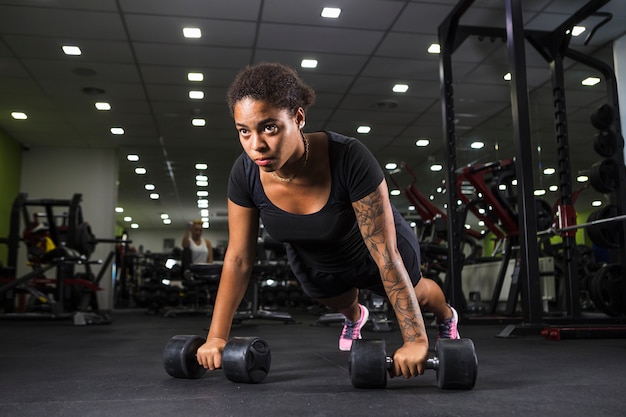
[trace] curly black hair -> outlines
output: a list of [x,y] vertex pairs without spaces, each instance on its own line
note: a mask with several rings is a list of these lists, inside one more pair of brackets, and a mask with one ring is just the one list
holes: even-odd
[[227,93],[227,102],[232,116],[234,106],[237,102],[245,98],[250,98],[267,102],[281,109],[286,109],[294,115],[299,107],[305,109],[315,102],[315,91],[301,79],[295,70],[282,64],[276,63],[261,63],[254,65],[248,66],[239,72],[230,86]]

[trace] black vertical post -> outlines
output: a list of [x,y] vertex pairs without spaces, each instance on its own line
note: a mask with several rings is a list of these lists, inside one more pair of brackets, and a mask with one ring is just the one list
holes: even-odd
[[461,275],[464,261],[461,246],[464,226],[461,222],[461,216],[457,206],[458,195],[456,185],[457,160],[456,155],[456,140],[454,120],[453,84],[452,67],[452,54],[457,44],[457,31],[460,17],[470,6],[474,0],[466,0],[460,2],[444,22],[439,26],[439,41],[441,49],[440,58],[440,87],[443,123],[443,136],[445,140],[447,158],[447,184],[446,191],[448,198],[447,220],[448,234],[448,268],[446,278],[447,297],[452,305],[462,314],[466,308],[466,302],[462,288]]
[[[571,177],[571,167],[569,155],[569,141],[565,95],[564,81],[563,54],[556,52],[550,64],[553,93],[553,101],[555,113],[555,127],[557,146],[559,182],[559,207],[563,209],[560,215],[566,216],[569,210],[573,212],[573,205]],[[564,257],[566,261],[564,267],[565,308],[569,316],[578,318],[581,313],[579,297],[579,283],[576,248],[575,232],[562,235]]]
[[538,260],[537,228],[532,167],[532,147],[530,129],[529,102],[527,84],[524,39],[524,29],[521,4],[521,0],[505,0],[506,17],[507,46],[511,75],[512,73],[511,96],[514,140],[516,151],[516,171],[518,182],[518,197],[520,237],[519,241],[522,266],[520,276],[522,291],[522,300],[524,320],[529,324],[536,324],[540,322],[542,309]]

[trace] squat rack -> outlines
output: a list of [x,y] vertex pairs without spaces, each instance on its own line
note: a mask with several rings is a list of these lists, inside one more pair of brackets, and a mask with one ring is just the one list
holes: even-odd
[[[616,80],[610,67],[601,62],[569,48],[571,37],[567,30],[594,13],[611,0],[591,0],[553,31],[532,31],[524,29],[522,13],[522,0],[504,0],[506,15],[506,28],[459,25],[460,19],[473,4],[475,0],[461,0],[439,27],[441,99],[444,135],[448,158],[447,173],[447,184],[456,183],[457,164],[452,63],[452,55],[463,42],[471,35],[506,38],[510,71],[512,76],[511,89],[512,116],[519,198],[519,240],[521,259],[520,281],[523,321],[530,326],[542,323],[542,303],[540,291],[536,211],[533,192],[533,173],[523,167],[532,166],[529,99],[528,95],[524,41],[528,40],[550,65],[553,96],[558,159],[559,189],[559,228],[570,227],[575,224],[575,213],[573,206],[571,174],[563,73],[563,59],[567,57],[599,70],[606,79],[608,100],[615,110],[615,133],[621,137]],[[448,283],[450,301],[462,311],[466,310],[466,301],[462,291],[461,273],[463,266],[463,257],[461,247],[464,225],[462,221],[461,209],[457,207],[458,193],[454,186],[447,189],[448,198],[449,266],[446,279]],[[576,244],[573,232],[562,235],[565,258],[565,304],[567,318],[580,319],[581,311],[578,299],[579,288],[577,267]],[[626,213],[626,189],[619,187],[611,198],[618,207],[619,214]],[[624,150],[623,141],[619,141],[619,147],[615,157],[620,166],[624,167]],[[626,266],[626,254],[623,249],[615,254],[621,264]],[[622,223],[618,223],[621,241],[626,243],[626,229]],[[624,184],[625,178],[624,170],[619,170],[619,184]],[[626,283],[623,287],[626,293]]]

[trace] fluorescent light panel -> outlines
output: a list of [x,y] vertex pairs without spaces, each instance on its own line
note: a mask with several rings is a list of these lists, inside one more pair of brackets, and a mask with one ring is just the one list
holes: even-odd
[[62,46],[62,48],[63,52],[67,55],[75,56],[79,56],[83,53],[82,52],[78,46],[70,45],[66,45]]
[[341,13],[341,8],[324,7],[321,13],[321,16],[325,18],[337,18],[339,17]]
[[200,28],[192,27],[185,27],[187,28],[183,28],[183,34],[185,38],[201,38],[202,34]]

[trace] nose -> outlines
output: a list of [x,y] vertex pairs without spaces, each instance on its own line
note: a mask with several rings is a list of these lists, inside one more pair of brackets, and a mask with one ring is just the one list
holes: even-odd
[[267,144],[263,138],[261,134],[253,133],[250,138],[250,149],[257,152],[261,152],[267,149]]

